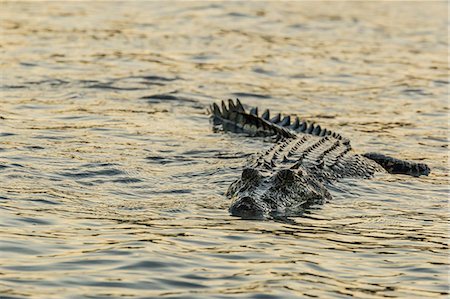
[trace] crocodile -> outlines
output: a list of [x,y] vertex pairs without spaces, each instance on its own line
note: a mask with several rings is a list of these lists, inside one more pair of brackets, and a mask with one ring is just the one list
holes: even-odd
[[282,117],[278,114],[271,118],[270,111],[266,110],[259,116],[257,107],[246,110],[238,98],[236,101],[228,100],[228,107],[223,100],[220,107],[214,102],[209,109],[210,118],[215,131],[220,130],[235,133],[271,138],[276,141],[270,148],[252,156],[244,167],[240,177],[231,184],[226,192],[226,196],[231,200],[229,211],[234,216],[238,216],[245,219],[263,219],[296,216],[312,205],[323,203],[331,199],[330,188],[334,181],[344,178],[372,178],[376,172],[383,172],[416,176],[427,175],[431,172],[427,164],[403,160],[378,153],[371,153],[359,154],[353,151],[349,139],[337,133],[310,122],[289,115]]

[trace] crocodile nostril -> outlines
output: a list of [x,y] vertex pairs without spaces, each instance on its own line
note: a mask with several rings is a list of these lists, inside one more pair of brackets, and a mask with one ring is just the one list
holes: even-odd
[[229,210],[232,215],[241,217],[245,219],[260,219],[264,217],[264,212],[263,203],[257,199],[249,196],[243,196],[232,203]]

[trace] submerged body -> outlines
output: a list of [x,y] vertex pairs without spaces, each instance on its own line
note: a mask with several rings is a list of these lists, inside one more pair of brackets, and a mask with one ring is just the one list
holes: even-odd
[[226,194],[232,201],[229,212],[233,215],[251,219],[297,215],[307,207],[313,204],[321,203],[331,198],[327,185],[340,178],[351,177],[370,178],[377,172],[403,173],[416,176],[429,174],[430,170],[428,166],[424,164],[401,160],[380,154],[372,153],[361,155],[353,152],[349,140],[336,133],[308,123],[297,118],[292,123],[289,116],[282,119],[279,114],[270,120],[269,110],[259,116],[256,108],[251,109],[248,114],[239,101],[234,102],[230,100],[228,108],[222,101],[222,110],[215,103],[211,108],[212,121],[216,128],[237,133],[243,133],[253,136],[276,136],[276,143],[269,149],[254,156],[243,169],[241,177],[231,184]]

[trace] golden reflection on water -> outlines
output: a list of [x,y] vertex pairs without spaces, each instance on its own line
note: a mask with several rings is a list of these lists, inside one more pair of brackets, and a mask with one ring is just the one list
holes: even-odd
[[[448,163],[448,71],[447,4],[443,2],[186,2],[83,3],[75,2],[23,3],[3,2],[1,20],[0,172],[1,274],[0,290],[5,298],[205,297],[277,298],[282,297],[442,297],[448,294],[448,239],[447,231]],[[381,176],[371,180],[348,180],[335,184],[332,201],[288,222],[238,220],[228,215],[224,190],[237,175],[247,156],[269,145],[262,140],[212,132],[205,109],[211,102],[239,96],[244,103],[304,117],[348,136],[357,152],[377,151],[430,164],[433,173],[428,177]]]

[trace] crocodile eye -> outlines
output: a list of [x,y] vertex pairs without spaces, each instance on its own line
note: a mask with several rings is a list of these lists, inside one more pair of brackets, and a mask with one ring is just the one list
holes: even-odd
[[241,178],[243,181],[247,181],[255,179],[260,177],[260,175],[259,171],[253,168],[245,168],[242,172]]
[[282,169],[284,170],[280,170],[275,176],[275,182],[278,184],[284,184],[293,182],[295,179],[295,173],[293,170],[289,169]]

